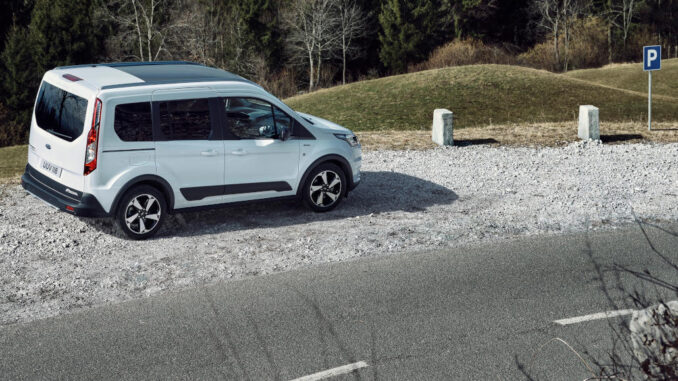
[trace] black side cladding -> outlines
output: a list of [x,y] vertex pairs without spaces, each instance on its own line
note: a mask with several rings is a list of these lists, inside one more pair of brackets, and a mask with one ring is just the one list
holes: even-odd
[[266,191],[274,191],[278,192],[291,191],[292,187],[287,182],[281,181],[279,182],[266,182],[256,183],[234,184],[215,186],[210,186],[182,188],[180,190],[183,196],[189,201],[195,201],[214,196],[261,192]]

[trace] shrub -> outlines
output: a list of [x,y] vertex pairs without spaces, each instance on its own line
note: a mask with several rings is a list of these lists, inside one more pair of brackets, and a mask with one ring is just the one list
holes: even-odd
[[[634,32],[630,34],[628,41],[627,39],[626,51],[622,52],[622,60],[626,62],[642,62],[643,58],[643,46],[654,45],[660,44],[655,33],[653,33],[647,28],[638,27]],[[662,53],[667,54],[666,50]],[[620,51],[624,49],[620,47]]]
[[501,47],[485,45],[482,41],[474,39],[463,39],[461,40],[455,40],[435,49],[426,61],[409,67],[410,72],[456,66],[479,64],[514,64],[516,60],[514,56]]
[[553,71],[559,70],[559,63],[557,63],[554,54],[554,46],[553,41],[550,40],[537,44],[526,52],[518,56],[518,62],[522,65],[544,70]]
[[565,38],[564,34],[559,37],[560,62],[556,62],[554,51],[554,41],[550,35],[545,42],[538,44],[518,57],[518,62],[523,65],[550,71],[559,71],[565,69],[565,60],[567,59],[567,69],[570,70],[603,66],[608,63],[607,44],[607,31],[604,21],[596,17],[590,17],[575,21],[569,45],[569,53],[566,49]]
[[577,21],[573,30],[573,38],[570,44],[569,65],[569,69],[579,69],[584,68],[599,67],[608,63],[607,38],[607,27],[602,19],[595,17],[590,17],[586,19]]
[[296,95],[298,93],[297,78],[296,72],[290,68],[283,68],[283,69],[267,77],[262,85],[270,92],[277,97],[282,99]]

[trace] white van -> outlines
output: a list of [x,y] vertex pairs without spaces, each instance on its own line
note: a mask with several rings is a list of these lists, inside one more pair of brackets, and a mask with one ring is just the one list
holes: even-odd
[[44,75],[35,104],[30,131],[28,162],[21,184],[27,191],[63,211],[80,216],[112,216],[128,236],[135,239],[147,238],[156,233],[169,213],[230,203],[279,198],[298,198],[316,212],[330,211],[360,183],[361,145],[351,131],[323,119],[296,112],[259,86],[232,73],[189,62],[154,62],[83,65],[55,68]]

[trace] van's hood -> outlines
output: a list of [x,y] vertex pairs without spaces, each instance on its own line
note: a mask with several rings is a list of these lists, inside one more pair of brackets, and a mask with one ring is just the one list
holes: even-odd
[[337,124],[322,118],[301,112],[296,112],[301,116],[311,121],[315,127],[326,130],[332,133],[352,133],[352,131],[348,129]]

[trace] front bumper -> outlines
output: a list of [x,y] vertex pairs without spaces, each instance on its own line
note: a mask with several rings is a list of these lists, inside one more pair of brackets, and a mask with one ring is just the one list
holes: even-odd
[[93,195],[86,193],[79,193],[76,195],[71,195],[61,191],[65,188],[64,186],[46,176],[35,169],[31,166],[27,164],[25,172],[21,178],[21,184],[26,191],[60,210],[77,216],[88,217],[105,217],[110,215],[105,211],[97,199]]
[[360,183],[360,180],[356,181],[354,181],[350,184],[349,191],[353,191]]

